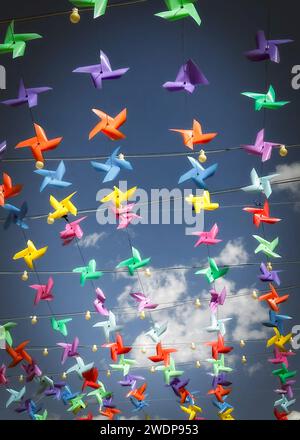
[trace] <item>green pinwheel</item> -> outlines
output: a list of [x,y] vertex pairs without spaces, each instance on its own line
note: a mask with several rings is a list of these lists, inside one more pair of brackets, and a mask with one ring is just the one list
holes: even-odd
[[217,376],[218,376],[220,372],[231,372],[233,368],[225,366],[225,359],[224,354],[222,354],[219,359],[206,359],[206,362],[211,363],[213,366],[214,375]]
[[67,326],[66,324],[73,320],[71,319],[73,318],[67,318],[58,320],[52,317],[51,320],[51,325],[53,330],[56,331],[60,332],[63,336],[67,336],[68,335],[68,331]]
[[111,397],[112,396],[112,392],[110,392],[106,391],[106,389],[104,385],[101,381],[98,381],[99,388],[96,389],[87,394],[89,396],[94,396],[97,401],[99,405],[100,411],[102,408],[103,404],[103,400]]
[[84,286],[86,280],[96,280],[100,278],[103,274],[101,271],[96,271],[96,261],[93,259],[94,260],[90,260],[87,266],[75,268],[73,271],[75,273],[79,273],[81,274],[80,281],[81,286]]
[[8,322],[1,326],[4,331],[3,332],[3,338],[9,346],[11,346],[13,345],[13,341],[10,330],[17,326],[17,323],[12,322]]
[[194,19],[196,23],[200,26],[201,22],[201,19],[194,4],[198,0],[165,0],[165,3],[168,9],[168,10],[163,12],[157,13],[155,15],[162,18],[170,21],[174,21],[186,18],[186,17],[190,17]]
[[284,106],[290,102],[291,101],[276,101],[276,96],[275,91],[272,85],[270,85],[268,92],[265,94],[249,92],[244,92],[241,94],[255,100],[255,110],[259,112],[262,108],[271,109],[275,109],[280,108]]
[[14,58],[20,57],[24,55],[26,47],[26,43],[29,41],[42,38],[42,36],[38,34],[34,33],[22,34],[14,34],[14,21],[12,21],[8,27],[4,41],[4,43],[0,44],[0,54],[12,53]]
[[171,356],[170,359],[169,365],[165,365],[156,367],[155,370],[159,371],[163,371],[165,383],[168,385],[170,384],[170,380],[173,378],[181,376],[184,372],[183,370],[176,370],[176,367],[174,359]]
[[85,395],[86,394],[79,394],[79,395],[72,399],[70,399],[70,406],[67,411],[71,411],[75,414],[77,414],[81,409],[85,409],[86,407],[86,405],[83,400],[82,400]]
[[47,420],[48,414],[48,412],[46,408],[42,414],[35,414],[34,417],[35,420]]
[[79,8],[90,8],[88,7],[94,8],[94,18],[97,18],[104,15],[106,11],[108,0],[70,0],[71,3],[75,6]]
[[222,277],[228,273],[229,269],[228,267],[218,268],[217,264],[213,258],[209,258],[208,261],[209,263],[209,267],[207,268],[196,271],[195,274],[200,274],[205,275],[208,282],[211,283],[217,279]]
[[119,263],[116,267],[117,269],[125,267],[127,267],[130,275],[133,276],[136,270],[145,266],[150,262],[151,258],[142,259],[140,253],[136,248],[132,247],[132,257]]
[[286,365],[283,363],[281,368],[272,371],[272,374],[278,377],[283,385],[286,384],[287,380],[292,378],[296,376],[297,372],[296,370],[292,371],[289,371]]
[[127,359],[123,356],[125,355],[121,355],[119,359],[119,363],[117,364],[110,364],[110,367],[115,370],[119,370],[123,371],[123,375],[125,376],[128,375],[131,367],[132,366],[136,364],[136,360],[132,359]]

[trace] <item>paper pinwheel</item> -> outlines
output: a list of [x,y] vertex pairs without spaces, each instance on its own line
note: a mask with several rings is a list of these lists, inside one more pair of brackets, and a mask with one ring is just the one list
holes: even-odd
[[18,184],[14,186],[13,186],[11,177],[7,174],[3,172],[3,182],[0,186],[0,206],[4,206],[6,202],[6,200],[12,197],[16,196],[22,191],[23,185]]
[[274,408],[274,414],[277,420],[289,420],[288,417],[288,415],[289,413],[285,411],[281,412],[276,408]]
[[34,420],[38,420],[36,421],[43,420],[47,420],[48,416],[48,412],[46,408],[42,414],[35,414],[34,416]]
[[144,267],[150,263],[151,258],[142,259],[140,253],[136,248],[132,247],[132,257],[119,263],[116,267],[117,269],[125,267],[129,268],[128,269],[128,272],[132,277],[134,274],[137,269]]
[[120,150],[120,147],[118,147],[107,160],[104,164],[99,163],[92,160],[91,164],[96,171],[104,172],[106,174],[102,182],[104,183],[109,182],[115,179],[118,175],[122,169],[129,170],[133,170],[131,163],[125,159],[122,155],[119,154]]
[[121,410],[120,410],[116,408],[112,408],[106,407],[104,411],[102,409],[99,413],[105,417],[106,417],[110,420],[113,420],[116,415],[121,413]]
[[104,15],[108,4],[108,0],[69,0],[73,5],[79,8],[94,8],[94,19]]
[[78,396],[79,394],[78,392],[74,393],[72,393],[72,392],[68,385],[67,384],[65,388],[62,392],[62,393],[61,397],[64,404],[64,405],[68,405],[70,401]]
[[269,284],[270,290],[270,291],[265,294],[261,295],[258,299],[260,301],[266,301],[269,306],[274,312],[278,312],[279,310],[279,304],[283,303],[284,302],[289,298],[289,294],[287,294],[280,296],[279,295],[275,288],[272,284]]
[[140,387],[136,389],[132,389],[126,396],[127,397],[132,397],[139,401],[146,400],[144,399],[148,396],[145,393],[147,387],[147,383],[142,384]]
[[275,334],[274,336],[270,338],[267,342],[267,347],[274,345],[279,348],[280,351],[285,352],[287,351],[285,347],[285,343],[286,345],[290,341],[292,337],[292,333],[290,333],[284,336],[285,335],[281,335],[276,327],[273,328]]
[[77,215],[77,209],[75,205],[71,202],[72,197],[77,193],[75,192],[74,192],[59,202],[54,196],[50,195],[50,204],[54,210],[54,212],[50,213],[49,214],[47,219],[48,223],[53,223],[55,220],[68,216],[68,214],[71,214],[75,216]]
[[296,376],[297,372],[296,370],[294,371],[289,371],[286,365],[282,363],[282,367],[280,369],[274,370],[273,369],[272,374],[278,377],[283,385],[285,385],[288,379],[290,379]]
[[8,215],[4,223],[4,229],[6,230],[11,226],[9,225],[14,224],[24,229],[29,229],[29,226],[25,223],[24,218],[25,220],[28,211],[28,207],[27,202],[23,202],[20,209],[10,204],[6,204],[2,207],[8,211]]
[[82,400],[85,395],[86,394],[79,394],[79,395],[69,401],[70,406],[68,409],[68,411],[72,411],[75,415],[81,410],[86,408],[86,405],[83,400]]
[[75,371],[82,380],[82,374],[85,372],[90,370],[94,366],[94,362],[88,364],[84,364],[84,363],[83,359],[79,356],[76,356],[76,364],[68,369],[66,372],[68,374]]
[[189,405],[189,407],[180,406],[181,410],[190,416],[188,420],[195,420],[197,416],[198,413],[202,413],[202,408],[198,407],[200,406],[193,405]]
[[296,380],[286,380],[285,384],[281,383],[281,387],[280,389],[276,389],[275,392],[277,393],[286,395],[289,399],[292,399],[294,397],[294,393],[293,386],[296,382]]
[[64,364],[68,357],[78,357],[79,355],[79,353],[77,352],[79,344],[79,340],[78,337],[75,337],[73,342],[71,343],[62,343],[62,342],[55,344],[57,345],[62,348],[63,348],[62,358],[61,359],[61,363]]
[[103,274],[103,272],[99,271],[96,270],[96,261],[94,260],[90,260],[87,266],[75,268],[73,270],[74,273],[79,273],[81,274],[80,281],[81,286],[85,285],[86,280],[96,280],[100,278]]
[[201,22],[201,19],[194,4],[198,0],[165,0],[165,3],[168,10],[163,12],[156,13],[155,15],[161,18],[165,19],[169,21],[175,21],[189,17],[193,18],[196,23],[200,26]]
[[176,377],[172,379],[169,385],[177,396],[180,397],[180,390],[184,389],[189,383],[190,379],[180,379]]
[[289,410],[288,408],[296,402],[296,399],[292,399],[290,400],[284,395],[286,394],[282,394],[282,398],[276,401],[275,400],[274,406],[281,406],[281,407],[285,412],[289,412]]
[[125,107],[118,115],[113,118],[102,111],[97,109],[91,109],[98,117],[101,121],[95,126],[89,134],[89,140],[93,139],[97,134],[101,132],[107,136],[110,139],[114,141],[122,139],[126,137],[122,132],[118,130],[127,120],[127,110]]
[[221,420],[235,420],[233,416],[232,415],[233,410],[234,412],[234,408],[229,408],[222,412],[219,412],[218,415]]
[[260,61],[269,60],[276,63],[280,63],[280,57],[279,50],[278,46],[284,44],[291,43],[294,41],[290,39],[279,39],[275,40],[267,39],[266,38],[265,32],[261,30],[256,33],[256,45],[257,45],[256,49],[245,52],[246,57],[250,60],[255,62]]
[[194,232],[191,234],[199,237],[199,238],[193,247],[197,247],[202,244],[211,245],[217,244],[218,243],[222,241],[222,240],[215,238],[218,234],[219,230],[217,224],[215,223],[212,227],[210,231],[206,232],[204,231],[198,232]]
[[25,88],[25,86],[23,80],[21,80],[20,83],[18,97],[19,98],[2,101],[1,103],[8,106],[15,107],[25,104],[28,104],[29,108],[32,108],[38,105],[38,95],[46,92],[52,90],[52,88],[48,87],[29,88]]
[[4,338],[6,342],[9,346],[12,346],[13,344],[13,340],[11,334],[11,329],[12,329],[17,326],[17,323],[13,322],[8,322],[1,326],[1,327],[4,331]]
[[42,36],[36,33],[18,34],[14,33],[14,20],[9,24],[4,41],[0,46],[0,54],[11,53],[13,54],[13,58],[22,57],[25,52],[27,42],[33,40],[42,38]]
[[26,374],[26,382],[30,382],[37,377],[41,377],[42,376],[42,372],[38,365],[37,365],[36,361],[32,360],[32,363],[27,365],[21,365],[22,370],[23,369]]
[[197,275],[205,275],[208,282],[208,283],[212,283],[213,282],[217,279],[222,277],[228,273],[229,269],[228,267],[218,268],[217,264],[214,259],[210,258],[208,259],[209,265],[209,267],[204,269],[199,270],[194,273]]
[[42,376],[37,378],[37,381],[39,385],[39,387],[36,394],[39,395],[45,394],[44,393],[48,387],[52,388],[54,386],[54,382],[50,377],[46,375],[42,375]]
[[269,319],[271,319],[267,322],[263,322],[263,325],[267,327],[277,327],[281,335],[282,334],[284,333],[284,328],[283,323],[285,320],[289,320],[293,318],[291,316],[285,315],[276,314],[275,311],[271,310],[269,312]]
[[266,265],[263,263],[261,263],[260,268],[261,275],[259,277],[260,280],[264,282],[274,282],[278,285],[280,285],[280,280],[278,274],[280,271],[268,270]]
[[134,407],[133,412],[138,412],[145,409],[145,408],[149,406],[148,402],[147,402],[144,400],[139,400],[134,397],[131,396],[130,398],[130,402],[132,403]]
[[125,387],[131,387],[131,389],[134,389],[136,386],[138,380],[145,380],[145,378],[141,376],[134,375],[128,374],[123,379],[123,380],[117,382],[122,386]]
[[92,413],[90,411],[86,416],[80,417],[79,417],[75,420],[84,421],[89,421],[93,420],[94,417]]
[[212,356],[216,361],[218,358],[220,353],[222,354],[226,354],[232,351],[234,347],[226,346],[225,347],[223,335],[219,333],[217,341],[207,342],[205,344],[206,346],[210,346],[212,349]]
[[257,208],[247,207],[243,208],[243,210],[252,214],[253,214],[253,224],[257,227],[259,227],[261,223],[274,224],[280,221],[281,221],[281,219],[272,217],[270,217],[270,210],[269,205],[267,199],[264,204],[263,208],[261,208],[255,207]]
[[209,304],[211,312],[214,314],[216,313],[219,305],[223,305],[225,302],[226,297],[227,293],[226,288],[225,286],[221,291],[219,294],[215,289],[210,290],[211,299],[210,300],[210,304]]
[[99,405],[100,410],[102,409],[103,405],[103,400],[112,396],[112,392],[107,392],[105,387],[103,383],[99,381],[98,383],[99,387],[96,389],[88,393],[88,396],[93,396],[97,401]]
[[226,403],[227,396],[224,396],[223,398],[223,402],[219,402],[218,400],[213,400],[212,402],[214,406],[218,408],[220,414],[221,413],[222,413],[229,409],[233,409],[232,405],[230,405],[227,401]]
[[195,196],[192,194],[185,198],[186,202],[192,205],[194,211],[198,214],[203,210],[204,211],[206,210],[211,211],[215,210],[219,208],[219,203],[215,203],[211,202],[210,195],[209,191],[205,190],[202,196]]
[[109,59],[106,54],[102,51],[100,51],[100,64],[92,65],[88,66],[80,67],[74,70],[73,69],[73,73],[85,73],[90,75],[94,85],[98,89],[102,89],[102,84],[104,80],[109,80],[118,79],[122,77],[130,68],[121,68],[116,70],[112,70],[112,68],[110,64]]
[[123,340],[121,335],[117,333],[116,337],[116,341],[112,343],[103,344],[102,347],[109,348],[110,348],[111,358],[114,362],[118,362],[118,357],[119,355],[123,355],[129,353],[132,349],[132,347],[127,347],[123,345]]
[[9,382],[8,381],[6,374],[6,367],[3,363],[0,367],[0,385],[5,385]]
[[180,184],[189,180],[191,180],[201,189],[207,189],[207,184],[206,186],[205,180],[214,175],[218,167],[218,164],[214,164],[210,166],[206,169],[195,159],[194,158],[189,156],[188,159],[190,162],[193,168],[189,171],[181,176],[178,182]]
[[9,355],[12,359],[12,361],[8,367],[8,368],[12,368],[18,365],[23,360],[30,364],[32,363],[32,359],[25,349],[25,347],[29,344],[30,340],[26,340],[13,349],[13,347],[8,345],[6,346],[6,350]]
[[6,408],[7,408],[12,404],[10,403],[20,402],[25,394],[26,390],[26,389],[25,385],[20,391],[12,390],[14,389],[6,389],[10,394],[10,396],[6,403]]
[[69,186],[73,183],[62,180],[65,174],[66,170],[65,164],[62,160],[55,171],[48,170],[42,169],[34,170],[35,173],[43,177],[44,178],[42,183],[40,187],[40,192],[41,192],[48,186],[50,186],[58,188],[64,188]]
[[46,389],[44,393],[45,393],[46,396],[53,396],[55,399],[60,400],[62,395],[63,389],[65,388],[66,384],[66,382],[62,381],[60,382],[53,383],[53,385]]
[[250,176],[252,184],[249,186],[243,187],[242,190],[246,192],[262,192],[268,199],[272,193],[271,182],[275,178],[279,176],[279,174],[274,174],[262,177],[259,177],[255,169],[252,169]]
[[170,129],[170,131],[176,132],[180,133],[183,139],[184,143],[184,145],[193,150],[195,145],[208,143],[217,136],[217,133],[203,133],[201,124],[196,120],[194,118],[193,123],[193,128],[189,130],[179,129]]
[[118,187],[114,186],[114,191],[109,194],[101,199],[100,202],[102,203],[106,203],[111,201],[116,207],[117,208],[121,208],[121,203],[126,202],[131,198],[132,198],[137,188],[136,186],[132,188],[125,192],[121,191]]
[[146,331],[145,335],[150,337],[151,338],[153,342],[157,343],[160,342],[161,338],[162,335],[167,331],[167,327],[168,323],[167,322],[159,326],[159,324],[158,323],[154,323],[153,327],[147,332]]
[[135,206],[134,202],[133,204],[128,204],[119,208],[112,206],[111,209],[116,216],[116,217],[119,221],[119,225],[118,225],[117,229],[124,229],[128,227],[135,219],[141,219],[142,217],[132,212],[132,211]]
[[3,156],[4,156],[7,149],[7,143],[6,141],[2,141],[1,143],[0,141],[0,162],[3,158]]
[[97,323],[93,325],[93,327],[98,328],[102,328],[105,336],[106,340],[109,341],[110,333],[115,332],[116,332],[122,329],[122,326],[116,324],[116,318],[113,312],[109,311],[109,317],[108,321],[98,322]]
[[279,239],[278,237],[276,238],[272,241],[268,241],[261,237],[256,235],[252,236],[259,242],[259,246],[255,249],[254,253],[256,254],[260,252],[264,253],[266,255],[271,258],[281,258],[280,254],[275,253],[275,249],[276,249],[279,243]]
[[164,349],[162,346],[161,342],[158,342],[156,346],[156,355],[148,357],[148,359],[155,363],[159,362],[163,362],[165,366],[169,366],[170,364],[170,357],[171,353],[173,353],[177,352],[177,349],[171,348]]
[[263,129],[258,132],[258,133],[256,137],[255,144],[253,145],[242,145],[243,149],[247,152],[254,155],[262,157],[261,158],[262,162],[264,162],[268,161],[271,157],[273,147],[279,146],[282,144],[272,142],[268,142],[264,140],[265,134],[265,130]]
[[58,319],[60,320],[58,320],[53,317],[51,319],[51,325],[53,330],[56,331],[60,332],[63,336],[67,336],[68,335],[67,324],[72,321],[72,318]]
[[222,385],[217,385],[217,386],[215,389],[209,390],[207,394],[211,395],[215,395],[215,396],[219,402],[224,403],[224,397],[230,394],[232,390],[229,388],[225,389]]
[[255,110],[259,112],[262,108],[271,109],[277,109],[289,104],[289,101],[276,101],[276,96],[275,91],[272,85],[270,85],[268,92],[265,94],[249,92],[244,92],[241,94],[254,100],[255,100]]
[[211,317],[211,325],[207,327],[206,326],[206,331],[209,332],[220,332],[220,333],[223,337],[226,333],[226,331],[225,322],[230,321],[232,318],[217,319],[216,315],[212,314]]
[[44,160],[43,153],[51,150],[56,149],[61,142],[63,138],[61,137],[56,138],[49,140],[43,128],[39,124],[34,123],[35,136],[26,140],[20,142],[16,145],[15,149],[26,148],[30,148],[33,156],[36,161],[44,165]]
[[94,300],[94,307],[97,313],[98,313],[104,316],[109,316],[109,312],[104,305],[106,298],[103,292],[100,288],[96,288],[95,290],[97,298]]
[[148,298],[142,293],[130,293],[130,295],[138,304],[138,311],[141,312],[145,310],[151,310],[155,309],[158,305],[159,304],[155,304]]
[[68,222],[65,226],[65,230],[60,232],[60,237],[63,241],[63,245],[65,246],[69,244],[75,239],[80,240],[83,236],[83,232],[81,228],[80,223],[87,218],[86,216],[82,217],[77,220],[72,222]]
[[92,389],[97,389],[101,386],[97,381],[99,374],[98,369],[94,367],[89,370],[82,373],[83,381],[82,387],[82,391],[87,387],[94,388]]
[[127,359],[123,356],[125,355],[120,355],[120,358],[118,364],[110,364],[110,367],[115,370],[120,370],[123,372],[123,376],[127,376],[129,373],[131,367],[137,363],[137,361],[133,359]]
[[[218,386],[216,385],[229,386],[233,383],[227,379],[227,377],[225,373],[221,373],[216,376],[212,374],[211,374],[213,377],[212,383],[212,387],[215,388]],[[225,398],[224,399],[225,401]]]
[[190,93],[193,93],[197,85],[208,85],[209,83],[207,79],[204,75],[201,70],[193,61],[194,60],[189,59],[185,65],[181,66],[176,78],[175,81],[169,81],[163,84],[163,88],[164,88],[172,92],[185,90]]
[[225,359],[224,354],[221,354],[220,359],[208,359],[206,360],[207,362],[212,364],[213,366],[214,375],[216,376],[220,373],[218,372],[231,372],[232,370],[232,368],[227,366],[225,366]]
[[42,300],[48,301],[52,301],[54,298],[52,292],[54,284],[53,278],[51,277],[50,277],[46,285],[34,285],[28,286],[31,288],[35,290],[36,290],[36,295],[34,301],[34,305],[36,305]]
[[176,370],[176,367],[174,359],[171,356],[170,359],[169,365],[159,366],[155,367],[155,370],[159,371],[163,371],[165,383],[168,385],[170,384],[170,380],[175,377],[179,377],[183,375],[184,371],[180,370]]
[[33,262],[37,259],[41,258],[46,252],[48,248],[48,246],[46,246],[40,249],[36,249],[35,245],[34,244],[31,240],[27,240],[27,248],[19,252],[18,252],[13,256],[13,260],[15,260],[23,258],[25,262],[30,269],[34,269],[34,267]]

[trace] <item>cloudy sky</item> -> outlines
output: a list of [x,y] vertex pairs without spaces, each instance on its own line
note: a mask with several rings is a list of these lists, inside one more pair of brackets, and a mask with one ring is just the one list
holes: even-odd
[[[7,91],[1,91],[1,100],[16,97],[20,76],[28,87],[49,86],[54,90],[41,97],[38,108],[33,109],[34,120],[45,128],[49,138],[64,136],[63,142],[57,150],[48,154],[49,158],[108,156],[116,145],[100,134],[90,143],[87,135],[97,121],[91,108],[98,108],[113,116],[127,107],[128,119],[123,128],[127,138],[120,143],[123,154],[171,152],[185,152],[179,135],[169,132],[169,128],[191,128],[193,118],[200,120],[206,132],[219,132],[206,151],[253,143],[257,132],[265,126],[267,140],[289,145],[299,144],[300,92],[291,88],[291,68],[300,62],[299,24],[293,0],[286,0],[283,14],[280,0],[272,1],[270,28],[272,38],[293,38],[296,42],[282,48],[280,65],[270,64],[266,72],[265,63],[250,63],[242,54],[253,47],[256,30],[268,28],[267,1],[245,0],[238,6],[236,1],[203,0],[198,4],[203,23],[199,29],[191,20],[169,23],[152,15],[164,8],[164,1],[152,0],[140,5],[110,9],[105,17],[94,21],[88,12],[83,14],[79,26],[70,25],[67,16],[16,24],[17,32],[39,32],[44,38],[29,44],[24,58],[12,61],[9,55],[1,56],[1,62],[7,69]],[[185,235],[185,224],[169,225],[136,225],[129,228],[132,242],[145,257],[151,256],[151,277],[140,275],[144,291],[160,307],[141,321],[129,293],[141,287],[138,278],[113,273],[105,274],[96,284],[105,292],[108,308],[114,309],[126,344],[134,347],[130,355],[138,362],[136,371],[144,376],[148,384],[149,407],[146,413],[152,418],[185,419],[175,396],[164,384],[161,372],[151,373],[149,359],[155,348],[145,334],[153,321],[160,323],[168,322],[168,330],[163,337],[163,343],[178,348],[174,358],[187,377],[206,418],[217,419],[216,411],[206,393],[211,386],[210,368],[204,361],[210,354],[204,342],[213,339],[204,329],[210,323],[208,283],[185,267],[206,265],[207,248],[194,248],[194,238]],[[256,244],[251,235],[257,233],[248,214],[241,207],[251,205],[261,198],[257,195],[236,191],[213,197],[220,205],[220,209],[205,215],[205,227],[210,228],[214,222],[218,223],[222,242],[210,250],[220,264],[257,263],[231,269],[225,279],[216,283],[218,288],[226,286],[229,298],[220,311],[220,318],[230,317],[226,337],[235,350],[227,356],[234,370],[231,376],[233,391],[230,397],[237,419],[272,419],[277,382],[272,377],[265,341],[273,332],[260,324],[268,317],[267,307],[251,298],[252,290],[266,288],[258,281],[260,257],[253,254]],[[25,235],[39,247],[49,245],[47,253],[37,264],[37,272],[68,272],[94,257],[99,269],[110,270],[129,255],[128,235],[112,225],[99,226],[94,212],[82,224],[85,234],[79,251],[75,244],[62,248],[58,234],[64,227],[63,220],[49,226],[45,219],[27,220],[30,228]],[[40,318],[34,327],[29,316],[49,316],[49,307],[44,301],[33,307],[34,292],[28,286],[37,282],[34,273],[26,283],[17,275],[1,275],[1,292],[0,325],[12,319],[19,324],[13,331],[14,344],[29,338],[32,355],[46,375],[59,375],[74,363],[69,359],[64,367],[60,364],[61,351],[54,346],[64,340],[50,328],[50,318]],[[86,362],[94,361],[107,388],[114,392],[114,399],[124,418],[133,417],[132,408],[118,382],[122,378],[118,372],[106,377],[110,362],[108,349],[101,348],[93,354],[91,345],[101,346],[105,341],[102,333],[92,325],[100,319],[94,315],[89,322],[84,317],[86,310],[93,311],[94,289],[92,282],[81,288],[77,274],[56,274],[54,278],[54,301],[50,304],[53,314],[76,314],[69,326],[69,342],[77,335],[80,340],[80,354]],[[281,311],[294,317],[291,325],[299,323],[299,265],[286,263],[299,260],[299,184],[277,185],[270,199],[271,214],[284,220],[265,229],[267,240],[280,236],[279,252],[282,256],[282,287],[295,286]],[[12,202],[19,206],[26,199],[31,217],[49,213],[49,190],[39,193],[40,177],[33,173],[34,162],[10,162],[5,159],[30,157],[29,151],[14,151],[16,143],[33,135],[31,115],[26,106],[15,109],[0,106],[0,141],[7,139],[9,147],[0,169],[10,174],[15,182],[25,183],[23,193]],[[276,150],[262,169],[259,159],[239,150],[209,155],[208,164],[219,163],[218,172],[208,182],[210,192],[250,185],[250,172],[253,167],[264,174],[280,173],[282,179],[300,176],[300,149],[291,148],[287,157],[282,159]],[[128,180],[128,187],[137,186],[147,191],[157,188],[177,189],[178,178],[189,168],[186,156],[153,158],[132,158],[133,172],[121,174],[121,180]],[[88,161],[66,161],[66,180],[73,182],[69,189],[50,191],[58,199],[77,191],[74,201],[79,210],[95,210],[100,206],[96,196],[100,189],[113,187],[101,184],[101,176],[93,170]],[[174,79],[181,64],[190,58],[198,63],[209,80],[210,86],[199,88],[191,97],[181,93],[170,94],[160,86],[166,81]],[[71,74],[76,67],[98,63],[100,48],[109,56],[113,67],[130,67],[129,71],[120,81],[106,82],[102,90],[96,90],[87,76]],[[24,271],[24,261],[12,261],[12,256],[25,246],[25,238],[20,229],[13,227],[7,231],[0,229],[0,272]],[[3,8],[1,18],[34,15],[54,10],[67,10],[70,6],[68,0],[36,2],[28,0],[25,5],[20,0]],[[290,100],[289,105],[277,111],[254,112],[253,103],[239,93],[246,91],[264,92],[267,83],[274,86],[280,100]],[[62,403],[45,397],[41,402],[52,418],[72,418]],[[0,386],[0,419],[27,418],[15,413],[13,405],[6,411],[7,390]],[[23,371],[18,367],[9,371],[11,388],[20,389],[18,377]],[[79,391],[82,384],[74,374],[67,378],[72,390]],[[36,384],[28,384],[26,398],[35,397]],[[87,409],[97,415],[97,405],[89,399]],[[0,350],[0,364],[10,362],[7,354]],[[59,162],[49,161],[46,168],[54,169]],[[195,298],[200,298],[201,308],[194,308]],[[240,339],[249,340],[242,350],[239,345]],[[0,33],[4,39],[6,25],[1,24]],[[48,274],[40,274],[41,281],[46,283]],[[45,358],[41,352],[48,346],[49,355]],[[247,358],[246,366],[240,361],[244,354]],[[197,360],[201,360],[201,368],[194,368]],[[178,270],[158,270],[175,266]],[[0,219],[5,218],[5,211],[1,210]],[[193,190],[188,182],[183,188]],[[293,368],[300,361],[293,359]]]

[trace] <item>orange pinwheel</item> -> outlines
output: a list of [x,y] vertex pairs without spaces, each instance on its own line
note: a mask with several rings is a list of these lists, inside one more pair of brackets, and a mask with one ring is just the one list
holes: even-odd
[[169,366],[170,362],[170,354],[178,351],[177,350],[177,349],[172,348],[164,349],[163,348],[161,343],[159,342],[156,346],[156,355],[148,357],[148,359],[152,361],[153,362],[164,362],[165,367],[166,366]]
[[181,134],[185,145],[192,150],[194,149],[194,145],[199,144],[204,144],[209,142],[217,136],[217,133],[203,133],[201,124],[196,120],[194,118],[193,123],[193,128],[189,130],[179,129],[171,129],[171,131],[177,132]]
[[212,395],[213,394],[214,394],[219,402],[223,403],[224,402],[223,397],[230,394],[231,393],[231,389],[230,388],[226,389],[221,385],[217,385],[217,387],[216,388],[209,391],[208,390],[208,394]]
[[124,139],[126,136],[122,132],[117,129],[126,122],[127,118],[127,109],[125,108],[114,118],[108,115],[102,111],[97,109],[91,109],[101,120],[92,130],[89,135],[89,140],[95,137],[98,133],[102,132],[104,134],[112,140],[117,140]]
[[145,400],[145,394],[144,394],[147,387],[147,385],[145,382],[144,384],[139,387],[139,388],[131,390],[127,395],[126,397],[130,397],[131,396],[138,400],[139,401]]
[[4,206],[6,198],[7,199],[16,196],[20,193],[23,187],[23,185],[18,184],[14,186],[12,185],[12,181],[11,177],[7,174],[3,172],[3,183],[0,187],[0,206]]
[[106,407],[104,411],[102,410],[101,409],[100,414],[106,417],[110,420],[113,420],[115,415],[121,413],[121,411],[119,409],[115,408]]
[[16,366],[17,365],[23,360],[30,364],[32,364],[32,359],[30,355],[25,351],[25,347],[27,346],[30,341],[26,340],[20,344],[15,348],[12,347],[8,345],[6,346],[6,350],[8,354],[12,357],[12,361],[8,367],[11,368]]

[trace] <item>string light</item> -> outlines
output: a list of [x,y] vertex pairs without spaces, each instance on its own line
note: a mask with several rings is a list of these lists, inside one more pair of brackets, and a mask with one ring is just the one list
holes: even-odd
[[151,366],[150,371],[151,373],[155,373],[155,371],[156,371],[154,366]]
[[244,348],[246,344],[244,340],[242,338],[240,341],[240,347],[243,348]]
[[205,163],[207,161],[207,157],[204,150],[202,149],[200,152],[199,156],[198,157],[199,162],[201,163]]
[[140,319],[143,320],[144,320],[146,316],[144,311],[141,311],[139,315]]
[[92,347],[92,352],[97,352],[98,348],[97,345],[94,344]]
[[195,350],[196,348],[196,346],[194,342],[192,342],[190,348],[191,346],[191,350]]
[[81,18],[79,12],[78,8],[73,8],[71,13],[70,16],[70,22],[73,24],[75,24],[79,23]]
[[47,348],[44,348],[43,352],[43,356],[46,356],[44,357],[48,356],[49,353]]
[[151,270],[148,268],[146,268],[145,271],[145,276],[150,277],[152,276]]
[[125,155],[122,153],[120,153],[118,157],[120,161],[121,160],[125,160]]
[[258,297],[258,293],[256,289],[255,288],[252,292],[252,298],[256,300]]
[[279,148],[279,153],[281,157],[286,157],[288,155],[288,151],[285,145],[281,145],[280,150]]
[[201,362],[198,360],[197,359],[195,366],[197,367],[195,368],[200,368],[201,366]]
[[144,346],[141,350],[141,351],[144,355],[147,351],[145,347]]
[[67,379],[67,373],[65,372],[63,372],[61,376],[62,379],[65,380]]
[[91,313],[88,309],[88,311],[86,311],[85,318],[88,322],[91,318]]
[[50,225],[54,224],[54,218],[48,216],[47,221],[48,224]]
[[247,363],[247,359],[245,355],[243,355],[242,358],[242,363],[245,364]]
[[196,308],[200,308],[201,307],[201,303],[199,298],[198,297],[195,301],[195,306]]
[[33,325],[37,324],[38,321],[37,316],[33,315],[35,316],[32,316],[31,320],[31,324]]
[[22,374],[18,376],[20,377],[18,379],[20,380],[18,381],[22,383],[24,381],[24,377]]
[[109,377],[111,376],[111,371],[108,369],[106,373],[106,376]]
[[21,277],[22,281],[27,281],[29,277],[28,274],[29,273],[25,270],[22,275]]
[[272,271],[273,269],[272,264],[273,263],[269,262],[267,264],[267,269],[268,271]]
[[40,170],[44,168],[44,163],[40,161],[37,161],[35,164],[36,169]]

